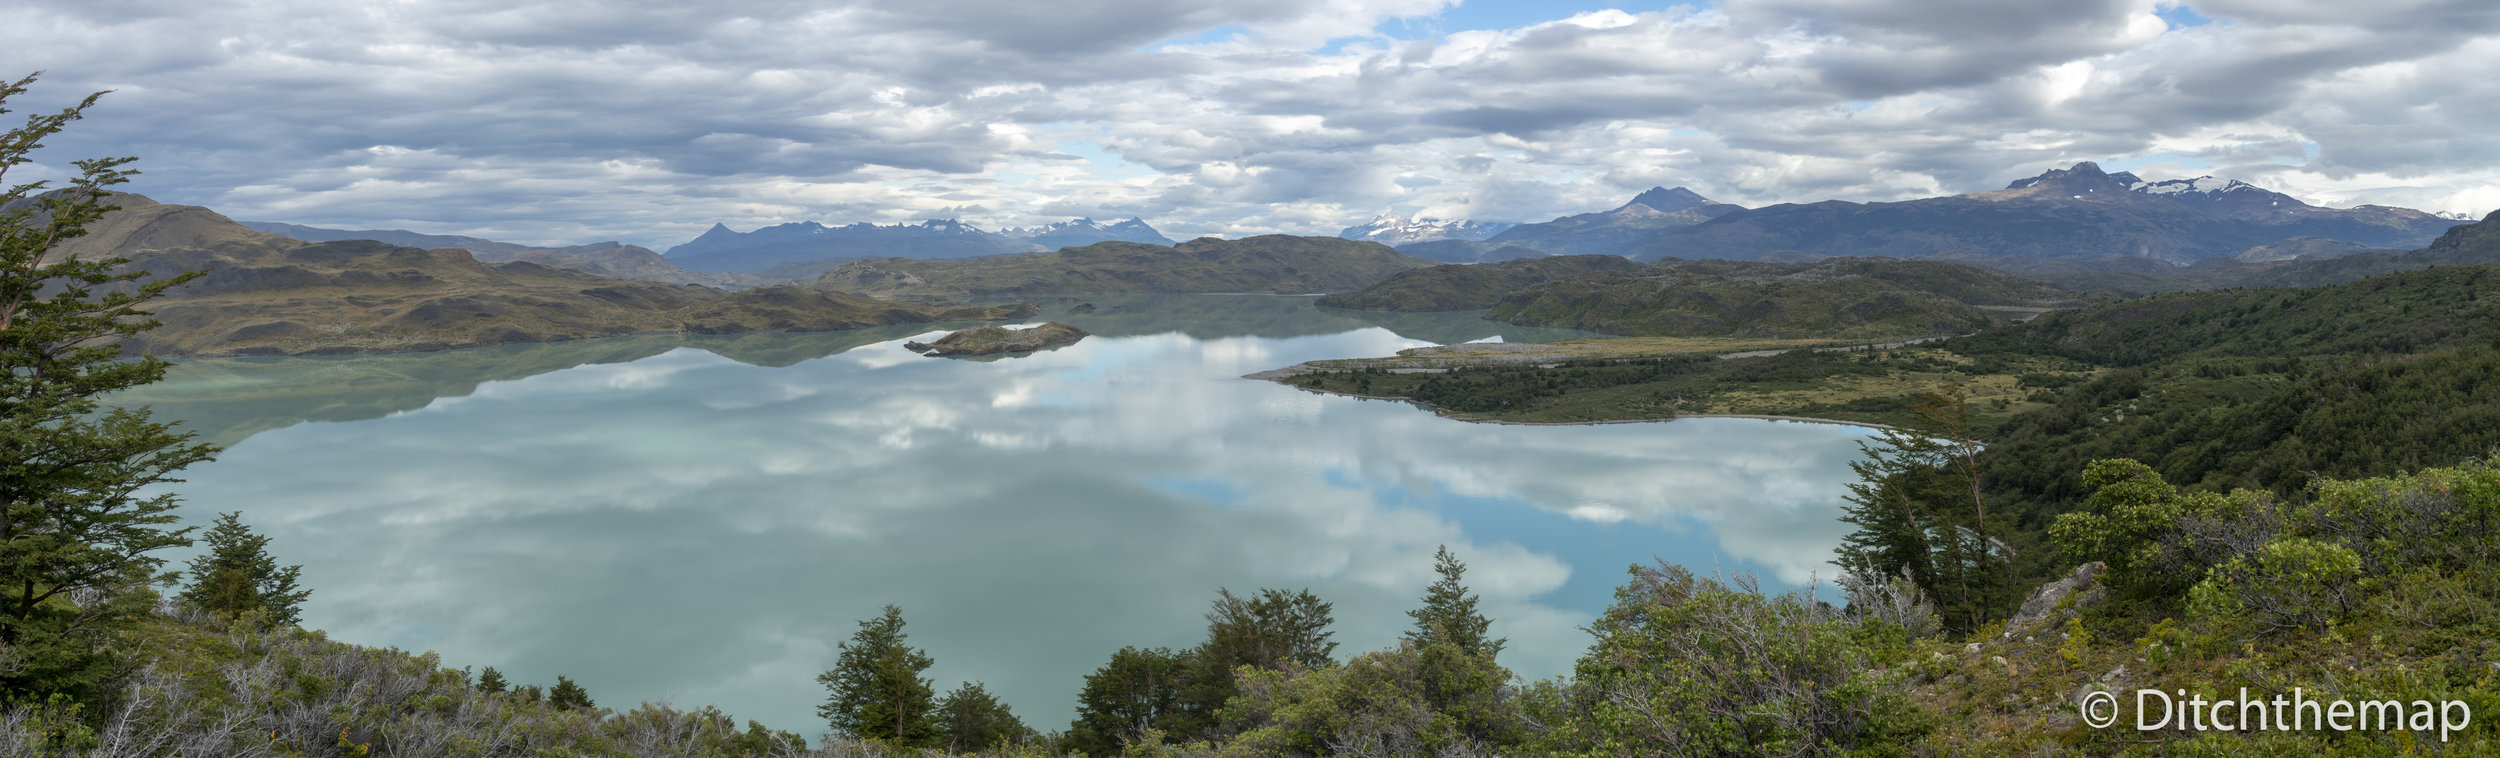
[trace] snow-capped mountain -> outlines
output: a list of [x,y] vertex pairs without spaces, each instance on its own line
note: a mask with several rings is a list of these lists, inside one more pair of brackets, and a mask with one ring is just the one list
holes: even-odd
[[1473,241],[1485,239],[1517,225],[1509,222],[1480,222],[1469,220],[1456,221],[1425,218],[1410,219],[1394,212],[1386,212],[1366,224],[1345,228],[1338,236],[1345,239],[1377,242],[1391,246],[1437,240],[1456,240]]
[[1024,239],[1048,249],[1089,244],[1096,242],[1113,240],[1162,245],[1175,244],[1139,218],[1133,217],[1127,220],[1106,225],[1089,218],[1083,218],[1030,228],[1008,228],[1001,231],[1000,235],[1013,239]]

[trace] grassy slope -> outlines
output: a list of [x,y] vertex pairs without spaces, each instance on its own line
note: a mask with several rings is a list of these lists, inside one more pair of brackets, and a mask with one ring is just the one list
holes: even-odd
[[1974,331],[1997,320],[1977,306],[2051,305],[2067,302],[2070,296],[2052,287],[1971,266],[1941,262],[1876,259],[1833,259],[1800,264],[1723,261],[1668,261],[1645,271],[1591,274],[1526,287],[1502,299],[1490,317],[1524,325],[1556,326],[1623,335],[1874,339],[1892,337],[1918,337]]

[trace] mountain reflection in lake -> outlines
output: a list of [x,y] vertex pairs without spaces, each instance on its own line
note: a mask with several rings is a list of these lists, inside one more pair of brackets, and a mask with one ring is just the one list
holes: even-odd
[[[1215,589],[1306,588],[1335,603],[1339,656],[1394,645],[1444,543],[1461,557],[1506,648],[1503,662],[1530,679],[1566,673],[1628,564],[1661,557],[1699,569],[1760,572],[1768,587],[1796,586],[1821,573],[1845,526],[1834,519],[1863,428],[1728,418],[1570,428],[1466,424],[1400,404],[1316,395],[1239,375],[1311,359],[1381,355],[1438,340],[1549,338],[1458,314],[1369,323],[1292,297],[1202,298],[1050,315],[1098,334],[1072,346],[1010,360],[971,362],[916,357],[900,343],[931,328],[733,338],[630,338],[417,355],[190,361],[166,384],[130,395],[234,445],[179,486],[191,524],[237,509],[315,589],[303,620],[340,640],[439,652],[448,666],[495,666],[521,684],[579,680],[603,706],[708,704],[812,737],[835,647],[884,604],[900,605],[940,691],[981,680],[1037,729],[1064,729],[1083,678],[1122,645],[1185,647],[1199,641]],[[1194,326],[1156,330],[1151,306],[1197,314]]]

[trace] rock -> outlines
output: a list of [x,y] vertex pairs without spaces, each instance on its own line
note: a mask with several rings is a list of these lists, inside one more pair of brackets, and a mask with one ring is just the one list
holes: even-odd
[[1964,648],[1964,653],[1970,655],[1975,655],[1982,651],[1982,646],[1978,643],[1969,643]]
[[2099,682],[2111,682],[2125,676],[2126,672],[2126,667],[2122,664],[2098,678]]
[[2052,615],[2071,615],[2081,607],[2104,598],[2108,592],[2098,582],[2098,577],[2108,569],[2104,563],[2096,561],[2081,565],[2064,578],[2043,585],[2031,593],[2014,617],[2007,622],[2003,639],[2011,639],[2022,629],[2034,627],[2050,620]]
[[961,330],[929,343],[906,342],[906,349],[932,356],[977,356],[1004,353],[1030,352],[1073,343],[1089,335],[1083,329],[1057,322],[1049,322],[1036,327],[1017,330],[993,326]]

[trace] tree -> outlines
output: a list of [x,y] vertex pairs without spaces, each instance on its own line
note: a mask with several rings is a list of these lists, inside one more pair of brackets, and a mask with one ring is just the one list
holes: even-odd
[[934,695],[932,681],[919,675],[934,663],[925,652],[905,645],[904,622],[899,607],[887,605],[881,617],[859,622],[860,628],[848,642],[841,644],[836,666],[816,678],[829,689],[829,700],[818,709],[836,731],[859,738],[886,740],[909,746],[933,746],[940,735],[932,715]]
[[966,752],[996,748],[1004,744],[1025,742],[1034,736],[1032,730],[1013,714],[1010,708],[986,691],[982,683],[966,682],[939,699],[936,705],[936,718],[946,749],[955,752]]
[[594,707],[594,703],[585,689],[567,677],[559,675],[556,683],[548,692],[548,703],[555,708],[568,710],[585,710]]
[[231,618],[249,611],[262,611],[270,622],[282,628],[299,623],[300,607],[311,591],[296,589],[301,565],[281,567],[265,548],[270,538],[255,534],[239,520],[239,512],[222,514],[204,538],[210,548],[189,563],[192,585],[180,598],[206,611]]
[[1857,526],[1836,549],[1836,565],[1865,582],[1880,582],[1892,576],[1908,576],[1939,608],[1942,623],[1954,629],[1970,630],[2014,601],[2010,547],[1992,536],[1977,481],[1978,442],[1972,437],[1962,390],[1949,384],[1942,392],[1932,394],[1912,405],[1914,423],[1880,431],[1874,444],[1859,442],[1864,458],[1849,464],[1860,480],[1850,485],[1842,520]]
[[506,691],[509,685],[504,676],[494,667],[489,666],[483,669],[479,677],[476,689],[483,693],[490,694],[500,694]]
[[1061,743],[1062,748],[1091,755],[1112,755],[1153,729],[1168,733],[1178,731],[1183,684],[1193,665],[1191,653],[1158,648],[1125,647],[1114,653],[1109,662],[1087,677],[1079,696],[1077,716]]
[[1446,642],[1467,654],[1494,658],[1506,644],[1506,639],[1486,639],[1490,621],[1476,610],[1479,598],[1469,595],[1462,581],[1466,565],[1450,554],[1445,545],[1436,551],[1435,568],[1441,578],[1427,589],[1422,607],[1408,612],[1415,621],[1415,628],[1404,636],[1418,648]]
[[1314,596],[1307,589],[1289,593],[1275,589],[1261,589],[1254,598],[1237,596],[1219,587],[1219,595],[1208,615],[1208,638],[1191,654],[1178,709],[1167,730],[1177,741],[1211,740],[1223,737],[1219,711],[1240,691],[1237,673],[1242,668],[1298,673],[1331,665],[1335,643],[1330,641],[1333,605]]
[[[45,181],[7,185],[8,170],[31,162],[30,154],[98,101],[101,91],[60,112],[38,115],[0,137],[0,659],[0,690],[18,693],[77,690],[94,684],[111,656],[105,645],[154,602],[149,585],[164,578],[156,551],[189,544],[188,529],[175,528],[175,496],[154,490],[174,472],[212,457],[216,449],[150,420],[146,410],[102,409],[99,396],[160,380],[168,364],[152,357],[125,361],[117,341],[157,325],[138,307],[193,274],[148,280],[148,272],[123,270],[124,258],[81,259],[55,253],[111,210],[107,187],[128,181],[130,157],[76,160],[78,175],[63,189],[49,192]],[[31,75],[0,87],[0,105],[37,80]]]

